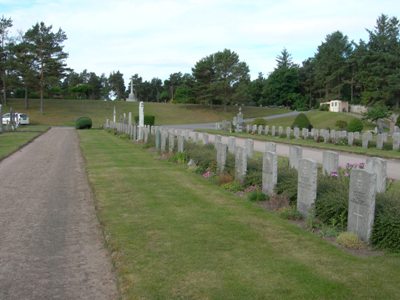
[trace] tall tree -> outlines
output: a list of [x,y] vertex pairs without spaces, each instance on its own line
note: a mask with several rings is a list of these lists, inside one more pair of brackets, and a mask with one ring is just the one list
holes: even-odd
[[109,77],[108,81],[109,81],[111,91],[115,92],[117,99],[124,99],[126,98],[126,94],[125,90],[126,90],[124,81],[123,76],[123,74],[118,71],[116,72],[112,72]]
[[208,101],[211,105],[213,101],[215,101],[224,105],[224,109],[226,110],[227,105],[231,104],[240,100],[250,81],[249,69],[246,63],[239,60],[239,56],[234,52],[228,49],[223,49],[225,50],[213,54],[197,62],[194,68],[192,69],[195,80],[195,91],[197,92],[197,96]]
[[264,97],[266,100],[266,104],[273,105],[281,105],[293,107],[296,102],[303,101],[302,97],[299,93],[300,88],[299,75],[299,67],[292,63],[291,56],[286,49],[283,49],[281,53],[277,58],[277,66],[267,79],[263,91]]
[[68,56],[68,54],[62,50],[64,46],[62,44],[67,38],[66,34],[60,29],[56,32],[52,32],[52,26],[47,26],[42,22],[36,24],[24,34],[24,38],[27,44],[29,44],[34,58],[34,68],[38,77],[40,93],[40,112],[44,113],[43,94],[46,86],[59,80],[67,69],[65,61]]
[[337,31],[328,35],[325,40],[318,48],[315,58],[315,77],[317,85],[319,86],[324,96],[324,99],[327,100],[332,98],[337,99],[343,99],[345,83],[349,78],[349,70],[348,59],[352,52],[352,46],[347,37],[339,31]]
[[11,61],[11,65],[17,77],[19,78],[24,90],[24,97],[25,109],[29,108],[28,90],[35,87],[36,77],[35,79],[34,64],[34,59],[33,52],[31,48],[32,46],[24,40],[24,37],[21,37],[21,41],[19,43],[13,44],[11,48],[12,56]]
[[0,73],[2,85],[3,104],[6,105],[7,101],[7,93],[6,78],[7,74],[8,56],[7,44],[8,40],[8,32],[10,27],[12,27],[12,22],[11,18],[7,18],[3,16],[2,16],[0,20]]
[[366,50],[360,68],[363,73],[363,87],[362,98],[364,103],[371,104],[380,102],[389,106],[394,105],[398,108],[400,101],[400,49],[399,20],[395,17],[390,18],[383,14],[377,20],[376,27],[372,30],[367,30],[369,34],[369,41],[365,44]]

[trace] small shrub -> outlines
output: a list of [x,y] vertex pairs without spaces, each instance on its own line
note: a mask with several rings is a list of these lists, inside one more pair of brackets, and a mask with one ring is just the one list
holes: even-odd
[[247,163],[247,171],[246,176],[244,181],[244,185],[245,187],[252,186],[258,186],[262,184],[262,158],[258,158],[260,159],[249,159]]
[[299,113],[301,114],[298,114],[293,122],[293,123],[291,127],[293,128],[297,127],[301,129],[306,128],[310,130],[313,128],[313,127],[307,116],[303,113]]
[[347,226],[348,205],[349,185],[349,178],[342,176],[337,177],[335,176],[325,176],[320,174],[317,180],[318,183],[317,188],[317,198],[315,204],[315,211],[316,215],[321,221],[323,223],[327,225],[333,225],[343,231]]
[[321,106],[320,104],[319,110],[322,111],[329,111],[329,104],[322,104]]
[[260,118],[256,118],[253,122],[253,125],[261,126],[259,125],[263,126],[267,125],[267,121],[264,119]]
[[91,129],[92,125],[92,120],[88,117],[80,117],[76,120],[75,124],[75,128],[78,129]]
[[354,118],[348,123],[347,127],[347,131],[350,132],[361,132],[363,129],[363,124],[361,120],[356,118]]
[[196,172],[202,174],[209,170],[215,173],[216,171],[216,152],[214,147],[212,144],[202,145],[197,144],[193,143],[187,143],[185,150],[189,158],[193,160],[197,167]]
[[[155,116],[153,115],[144,115],[144,125],[148,125],[153,126],[155,125]],[[139,116],[135,116],[134,119],[136,124],[140,123],[139,122]]]
[[285,194],[288,199],[291,205],[293,205],[296,203],[297,195],[298,173],[295,169],[291,169],[288,165],[278,169],[278,177],[277,181],[276,190],[277,194]]
[[332,226],[324,225],[323,224],[318,234],[322,237],[328,238],[337,237],[339,234],[339,232],[336,227]]
[[339,234],[336,240],[338,244],[350,249],[361,249],[365,247],[365,245],[358,237],[355,233],[349,232],[343,232]]
[[249,192],[247,199],[248,197],[248,200],[253,202],[262,201],[266,201],[268,196],[260,191],[254,191],[250,193]]
[[314,231],[320,229],[322,226],[321,221],[316,217],[315,210],[313,207],[309,212],[305,220],[306,226],[306,228],[312,231]]
[[169,161],[180,164],[183,164],[187,162],[188,158],[186,153],[175,153],[174,155],[169,158]]
[[291,220],[301,220],[302,218],[302,216],[294,206],[285,206],[287,207],[282,207],[282,208],[278,210],[278,213],[281,218]]
[[348,124],[346,121],[342,120],[337,120],[335,124],[336,127],[342,130],[346,128],[347,128]]
[[222,185],[222,189],[223,188],[228,191],[235,193],[243,190],[243,186],[237,181],[233,181]]
[[377,194],[376,202],[375,217],[372,235],[371,240],[372,244],[379,248],[385,249],[389,249],[395,251],[400,251],[400,195],[397,193],[388,191],[388,192],[381,194]]

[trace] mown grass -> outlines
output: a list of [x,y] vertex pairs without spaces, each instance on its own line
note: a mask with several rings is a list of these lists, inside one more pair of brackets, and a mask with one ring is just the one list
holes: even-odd
[[[323,129],[338,129],[336,123],[339,119],[348,123],[353,119],[360,117],[347,113],[338,113],[322,111],[309,111],[311,112],[306,112],[306,114],[314,128]],[[273,125],[277,126],[290,127],[293,123],[295,116],[287,117],[277,118],[272,120],[268,120],[267,124],[271,126]],[[364,129],[370,129],[374,127],[370,122],[364,122]]]
[[48,126],[23,126],[18,128],[18,130],[14,132],[5,132],[0,135],[0,160],[14,152],[29,142],[48,129]]
[[156,159],[154,153],[103,131],[79,131],[81,145],[87,164],[87,172],[95,194],[97,210],[112,257],[123,299],[396,299],[400,298],[400,288],[397,281],[400,276],[400,256],[392,254],[375,257],[356,257],[250,203],[240,199],[207,181],[200,176],[186,170],[183,166]]
[[[112,119],[115,105],[118,117],[124,113],[132,112],[133,116],[138,115],[138,103],[133,103],[121,101],[81,100],[64,100],[46,99],[44,102],[44,114],[40,114],[39,109],[39,99],[30,100],[30,107],[28,110],[24,109],[24,101],[21,99],[8,100],[8,107],[3,107],[3,112],[8,111],[9,107],[13,107],[14,111],[23,112],[28,114],[32,124],[39,124],[63,126],[74,126],[76,118],[83,116],[87,116],[92,119],[94,127],[101,127],[107,118]],[[231,120],[238,111],[238,107],[228,107],[226,113],[222,106],[215,106],[211,109],[209,106],[191,105],[184,105],[160,103],[145,103],[145,114],[156,116],[156,125],[176,124],[204,123],[221,121],[227,119]],[[282,113],[289,111],[282,108],[272,108],[244,107],[243,111],[245,118],[265,116]]]

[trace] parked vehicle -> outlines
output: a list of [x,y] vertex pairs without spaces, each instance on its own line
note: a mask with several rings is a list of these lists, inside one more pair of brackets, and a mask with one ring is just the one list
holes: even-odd
[[[29,118],[30,117],[26,114],[22,113],[15,112],[17,113],[14,113],[15,122],[17,126],[22,125],[27,125],[30,123]],[[2,124],[6,125],[10,123],[10,113],[4,113],[2,117]]]
[[30,123],[29,118],[30,117],[26,114],[22,113],[16,113],[18,116],[19,124],[22,125],[28,125]]

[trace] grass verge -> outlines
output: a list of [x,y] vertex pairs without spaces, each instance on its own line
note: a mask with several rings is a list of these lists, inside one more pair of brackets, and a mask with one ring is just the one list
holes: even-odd
[[46,131],[48,130],[49,126],[29,126],[25,127],[20,127],[17,131],[13,132],[7,132],[0,134],[0,160],[4,159],[30,142]]
[[79,131],[81,145],[87,164],[87,172],[95,194],[98,216],[103,228],[116,270],[120,289],[123,299],[302,299],[399,299],[400,291],[397,280],[400,276],[400,256],[394,254],[375,257],[355,257],[283,220],[248,202],[241,200],[181,166],[155,159],[154,154],[128,141],[101,131]]

